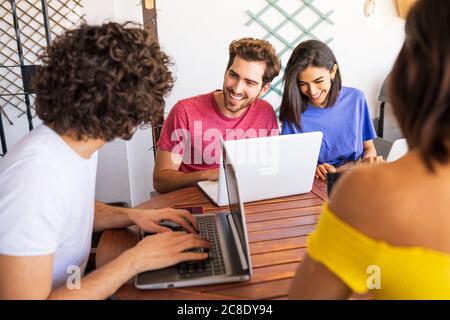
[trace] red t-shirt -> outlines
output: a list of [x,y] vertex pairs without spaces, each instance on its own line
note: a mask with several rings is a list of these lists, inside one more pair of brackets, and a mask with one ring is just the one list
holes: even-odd
[[278,135],[278,125],[275,113],[271,104],[264,100],[256,99],[239,118],[229,118],[223,115],[214,99],[214,92],[209,93],[182,100],[175,104],[164,123],[157,146],[162,150],[183,155],[183,160],[179,171],[186,172],[218,168],[220,157],[220,136],[225,140],[231,140]]

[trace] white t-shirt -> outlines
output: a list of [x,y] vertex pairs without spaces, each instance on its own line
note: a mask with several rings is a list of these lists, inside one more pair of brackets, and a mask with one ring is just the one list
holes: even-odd
[[47,126],[41,124],[14,146],[0,162],[0,254],[14,256],[36,256],[54,254],[53,269],[53,289],[66,284],[66,279],[75,273],[73,266],[77,266],[83,275],[89,254],[93,229],[95,197],[95,186],[97,163],[97,151],[88,159],[81,158],[63,139]]

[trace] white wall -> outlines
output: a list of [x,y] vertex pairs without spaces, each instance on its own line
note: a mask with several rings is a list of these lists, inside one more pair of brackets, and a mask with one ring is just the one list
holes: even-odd
[[[383,82],[390,70],[400,49],[404,39],[404,20],[397,16],[397,9],[394,0],[387,0],[377,1],[376,14],[369,19],[362,14],[363,1],[345,0],[341,2],[341,7],[337,8],[335,13],[336,23],[334,36],[335,40],[331,45],[339,61],[343,74],[344,84],[360,88],[365,92],[372,112],[372,117],[376,117],[379,113],[379,107],[380,103],[377,99]],[[391,106],[387,104],[385,108],[384,139],[392,141],[402,136],[393,115]]]
[[[21,111],[15,108],[10,105],[5,105],[4,101],[0,101],[0,104],[4,107],[4,111],[8,116],[12,123],[11,125],[6,118],[2,113],[2,119],[7,145],[7,149],[9,150],[25,135],[29,132],[27,116]],[[33,127],[38,126],[42,121],[36,117],[32,119]],[[25,103],[21,103],[17,102],[24,110],[25,108]],[[1,82],[0,85],[4,85]],[[2,152],[0,148],[0,153]],[[0,156],[0,161],[2,159]],[[34,111],[31,112],[34,114]]]
[[[118,1],[104,0],[81,0],[84,7],[83,12],[88,23],[93,24],[99,24],[105,22],[109,20],[114,20],[115,14],[115,3]],[[127,2],[131,3],[131,1],[123,1]]]
[[115,140],[106,144],[99,150],[97,174],[96,189],[96,199],[105,202],[126,202],[130,204],[131,197],[130,176],[128,166],[128,156],[126,142],[120,139]]

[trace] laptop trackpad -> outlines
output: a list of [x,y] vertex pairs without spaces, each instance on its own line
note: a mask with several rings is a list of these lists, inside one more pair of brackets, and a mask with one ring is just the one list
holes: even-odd
[[166,268],[154,271],[150,271],[142,273],[137,276],[136,285],[146,285],[153,284],[155,285],[159,283],[164,284],[161,288],[167,287],[167,283],[171,283],[180,279],[180,276],[178,272],[178,266],[174,266],[172,267]]

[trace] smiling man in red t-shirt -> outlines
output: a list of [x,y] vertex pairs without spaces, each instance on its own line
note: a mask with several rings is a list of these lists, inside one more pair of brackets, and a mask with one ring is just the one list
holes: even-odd
[[220,155],[220,137],[227,140],[266,136],[278,134],[278,125],[274,110],[271,104],[259,98],[268,91],[271,82],[280,72],[280,62],[271,44],[263,40],[248,38],[232,41],[229,48],[229,59],[224,78],[223,89],[179,101],[172,109],[164,123],[159,141],[153,178],[155,189],[160,192],[167,192],[193,185],[198,181],[207,180],[217,180]]

